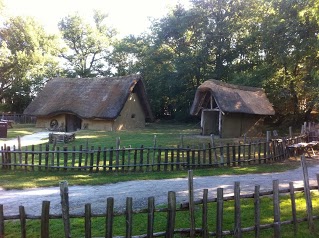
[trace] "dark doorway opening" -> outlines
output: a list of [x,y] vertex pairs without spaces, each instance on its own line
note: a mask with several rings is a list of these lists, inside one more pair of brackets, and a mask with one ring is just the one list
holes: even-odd
[[77,115],[67,114],[66,117],[66,132],[69,132],[78,131],[76,130],[81,129],[82,121],[82,119],[76,116]]

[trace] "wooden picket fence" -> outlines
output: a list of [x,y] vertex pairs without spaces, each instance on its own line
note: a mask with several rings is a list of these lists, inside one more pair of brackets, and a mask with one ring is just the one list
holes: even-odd
[[267,140],[234,144],[203,144],[196,147],[194,146],[168,148],[154,147],[144,147],[143,145],[139,148],[122,147],[108,148],[99,146],[97,147],[86,145],[82,145],[77,148],[74,145],[72,148],[65,146],[61,147],[54,145],[50,149],[50,144],[26,147],[21,149],[20,146],[11,148],[8,146],[1,147],[0,168],[8,170],[65,170],[63,171],[73,170],[95,172],[103,171],[108,172],[164,171],[186,170],[201,168],[229,166],[238,166],[250,164],[259,164],[282,160],[288,157],[287,145],[302,141],[306,137],[300,136],[289,139],[281,139]]
[[[290,224],[295,234],[297,233],[299,223],[308,223],[308,227],[310,231],[314,231],[315,227],[314,222],[319,216],[313,214],[312,197],[311,190],[317,190],[319,182],[319,174],[317,174],[317,186],[310,186],[309,181],[308,172],[304,156],[302,156],[301,161],[303,172],[304,187],[295,188],[292,182],[289,183],[289,188],[283,189],[279,189],[279,180],[273,180],[273,191],[260,192],[260,185],[256,185],[253,193],[249,194],[241,194],[240,186],[240,182],[235,182],[234,189],[234,196],[223,196],[223,188],[217,188],[217,197],[208,198],[208,189],[203,189],[203,198],[199,200],[194,200],[193,172],[190,169],[188,179],[188,201],[178,206],[176,200],[176,193],[171,190],[168,194],[167,207],[163,208],[155,208],[155,197],[149,197],[147,208],[140,210],[134,210],[132,198],[128,197],[126,200],[126,210],[122,212],[116,212],[114,209],[114,198],[110,197],[106,199],[106,212],[101,214],[93,214],[91,211],[91,203],[86,203],[84,214],[70,214],[69,209],[69,198],[68,185],[65,181],[60,183],[61,203],[61,211],[60,215],[50,215],[50,201],[43,201],[42,206],[42,214],[39,216],[29,215],[25,213],[24,205],[19,207],[19,215],[4,216],[3,205],[0,205],[0,237],[5,237],[6,233],[6,221],[13,220],[20,225],[21,233],[21,238],[27,237],[27,220],[40,220],[41,226],[38,237],[44,238],[50,236],[50,222],[53,218],[62,220],[64,237],[72,237],[72,232],[70,222],[71,219],[84,219],[84,234],[80,236],[88,238],[92,237],[92,218],[103,218],[105,222],[103,227],[99,228],[101,236],[109,238],[114,237],[134,237],[138,238],[147,237],[173,237],[177,234],[192,237],[221,237],[229,235],[236,237],[243,237],[243,234],[249,233],[256,237],[261,237],[261,230],[272,230],[275,238],[281,237],[282,228]],[[263,212],[261,204],[261,199],[266,196],[273,199],[273,221],[269,223],[261,222],[261,216]],[[251,219],[253,225],[248,227],[243,227],[242,222],[242,206],[243,200],[251,199],[253,204],[254,214]],[[289,194],[291,206],[291,218],[287,220],[281,220],[280,202],[281,198],[280,194]],[[145,234],[133,234],[133,227],[140,224],[134,224],[134,216],[137,214],[144,214],[146,227]],[[306,206],[306,216],[302,217],[297,213],[295,194],[301,192],[304,194]],[[155,218],[158,213],[166,213],[166,228],[161,231],[155,231],[156,220]],[[125,221],[125,234],[114,234],[115,217],[122,217]],[[181,213],[185,216],[189,216],[189,224],[185,227],[176,227],[177,221],[177,215]],[[215,226],[209,226],[208,223],[212,217],[208,215],[209,204],[213,204],[216,208],[215,215]],[[224,221],[224,212],[233,212],[234,221]],[[224,211],[224,204],[228,201],[233,201],[233,210]],[[224,229],[224,223],[233,224],[233,228],[228,230]],[[200,211],[200,221],[196,221],[196,212]]]

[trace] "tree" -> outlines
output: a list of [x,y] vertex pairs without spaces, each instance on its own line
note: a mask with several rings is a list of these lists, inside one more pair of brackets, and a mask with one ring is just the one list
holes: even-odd
[[18,112],[22,112],[36,93],[43,85],[44,82],[50,78],[59,74],[59,70],[57,58],[58,49],[56,36],[51,35],[47,35],[42,27],[35,22],[32,18],[13,17],[8,19],[0,29],[0,100],[6,104],[5,110],[9,110]]
[[105,60],[108,56],[110,52],[110,48],[115,32],[113,29],[107,27],[103,22],[106,18],[108,16],[97,11],[95,11],[93,16],[94,22],[93,26],[85,22],[85,20],[78,15],[67,16],[60,21],[58,25],[66,46],[61,55],[66,61],[67,65],[66,72],[69,77],[92,77],[100,75],[110,75],[110,70]]

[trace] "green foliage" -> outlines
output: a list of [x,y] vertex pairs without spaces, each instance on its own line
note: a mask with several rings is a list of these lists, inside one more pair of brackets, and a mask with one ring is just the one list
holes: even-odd
[[36,93],[47,79],[59,73],[58,63],[56,58],[57,52],[57,42],[55,36],[48,35],[44,32],[43,28],[36,23],[32,18],[12,17],[6,21],[0,29],[0,100],[4,100],[8,111],[22,112]]
[[111,44],[113,36],[116,32],[112,29],[107,27],[103,22],[108,16],[97,11],[93,15],[94,20],[94,24],[93,26],[85,22],[83,18],[77,14],[65,17],[59,23],[59,28],[66,46],[61,55],[66,61],[68,65],[66,69],[66,73],[68,77],[94,77],[98,75],[109,75],[110,73],[104,60],[109,54],[109,48]]

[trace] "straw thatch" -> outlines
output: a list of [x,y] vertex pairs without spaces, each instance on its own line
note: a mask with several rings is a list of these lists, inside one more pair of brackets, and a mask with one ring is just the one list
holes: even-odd
[[24,114],[39,116],[52,116],[65,113],[68,113],[76,115],[81,118],[100,119],[114,119],[118,117],[126,101],[131,93],[136,93],[143,109],[145,113],[145,117],[152,121],[153,117],[147,97],[142,79],[139,75],[130,75],[132,76],[108,78],[56,78],[48,81],[44,88],[25,110]]
[[213,97],[219,109],[224,113],[240,113],[260,115],[274,115],[275,113],[272,105],[269,101],[263,89],[243,86],[239,86],[231,84],[224,83],[220,81],[214,80],[208,80],[198,87],[195,96],[192,107],[190,111],[191,115],[198,115],[202,108],[205,108],[205,104],[209,101],[211,96]]

